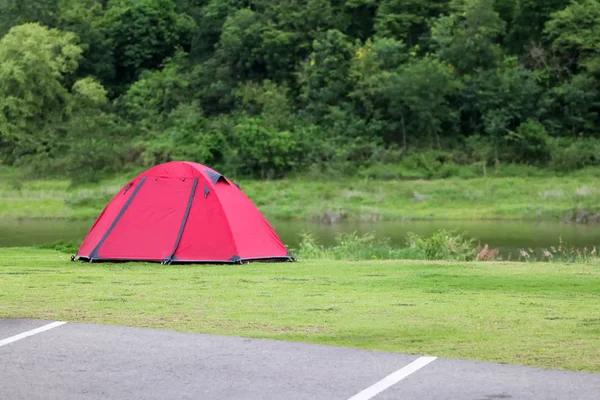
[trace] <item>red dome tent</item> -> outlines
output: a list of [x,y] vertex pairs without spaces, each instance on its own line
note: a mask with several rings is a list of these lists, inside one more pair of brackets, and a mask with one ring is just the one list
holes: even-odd
[[165,263],[183,262],[190,263],[240,263],[253,260],[262,261],[294,261],[272,228],[257,209],[236,184],[212,169],[196,163],[186,162],[169,162],[154,167],[142,173],[129,182],[108,204],[94,223],[73,259],[88,261],[153,261]]

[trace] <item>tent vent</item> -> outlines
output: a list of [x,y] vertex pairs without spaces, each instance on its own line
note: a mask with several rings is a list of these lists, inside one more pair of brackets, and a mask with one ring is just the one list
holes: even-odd
[[222,181],[228,183],[228,182],[223,175],[214,172],[209,170],[205,170],[205,171],[211,180],[213,184],[215,184],[220,181]]

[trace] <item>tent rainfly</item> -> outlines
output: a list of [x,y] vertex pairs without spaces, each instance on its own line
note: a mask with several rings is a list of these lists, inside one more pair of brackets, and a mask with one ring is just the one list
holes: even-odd
[[101,261],[151,261],[165,264],[176,263],[241,263],[253,261],[295,261],[272,228],[254,205],[236,184],[213,169],[197,163],[177,161],[158,165],[140,174],[129,182],[117,193],[95,221],[73,259],[92,262]]

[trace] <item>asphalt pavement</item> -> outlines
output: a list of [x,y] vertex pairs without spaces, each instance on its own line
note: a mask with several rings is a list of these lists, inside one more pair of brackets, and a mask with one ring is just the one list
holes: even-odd
[[510,365],[437,358],[260,339],[218,336],[160,330],[69,323],[49,326],[53,321],[13,320],[0,320],[0,400],[142,399],[179,400],[187,399],[228,400],[300,399],[321,400],[415,399],[424,400],[489,400],[506,399],[541,400],[600,400],[600,374],[547,370]]

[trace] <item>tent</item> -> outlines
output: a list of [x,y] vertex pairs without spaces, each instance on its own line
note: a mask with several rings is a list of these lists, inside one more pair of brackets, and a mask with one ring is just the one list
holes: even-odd
[[73,259],[92,262],[99,261],[151,261],[165,263],[241,263],[251,261],[294,261],[272,228],[254,205],[244,194],[238,185],[211,168],[193,162],[169,162],[151,168],[131,180],[117,193],[95,221]]

